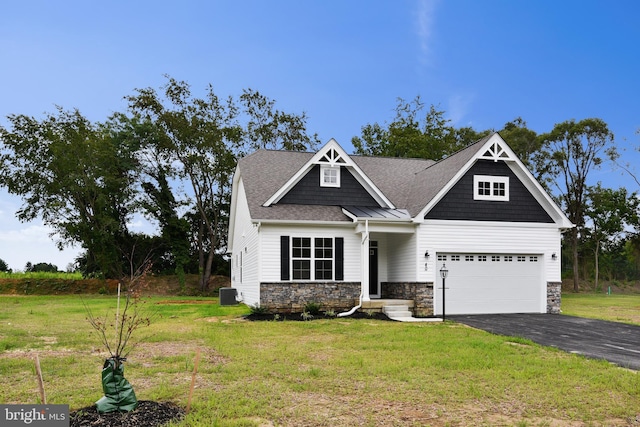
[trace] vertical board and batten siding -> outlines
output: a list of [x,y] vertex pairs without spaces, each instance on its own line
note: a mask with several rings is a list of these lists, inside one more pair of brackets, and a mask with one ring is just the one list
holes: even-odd
[[417,238],[415,234],[390,234],[388,238],[389,247],[393,249],[388,251],[388,282],[414,282],[418,280],[416,271],[417,271],[416,264],[418,260],[417,250],[416,246]]
[[[429,220],[490,221],[496,221],[526,223],[542,223],[553,224],[553,220],[540,204],[505,162],[496,162],[484,160],[479,160],[471,168],[426,215],[425,219]],[[474,179],[475,175],[483,175],[509,178],[509,201],[474,200]]]
[[[252,305],[259,303],[260,294],[259,277],[259,234],[258,227],[251,222],[247,200],[242,179],[241,178],[236,189],[237,193],[237,197],[236,214],[234,228],[234,240],[232,245],[233,249],[232,258],[231,285],[235,288],[245,304]],[[242,252],[242,267],[238,266],[239,262],[240,252]]]
[[318,237],[331,238],[340,237],[344,238],[344,281],[349,282],[360,281],[360,260],[361,240],[359,235],[355,234],[353,228],[347,227],[314,226],[262,224],[260,231],[261,254],[260,259],[260,282],[281,282],[281,267],[281,252],[280,243],[281,236],[300,237],[307,237],[314,238]]
[[320,187],[320,166],[316,165],[278,202],[284,204],[322,205],[347,206],[378,206],[378,203],[358,181],[352,174],[348,168],[344,167],[340,168],[340,187]]
[[[431,255],[428,264],[428,270],[418,269],[419,281],[436,282],[438,270],[441,266],[436,257],[436,253],[463,253],[532,254],[541,255],[543,267],[543,281],[548,282],[561,282],[560,267],[560,250],[561,234],[556,225],[552,225],[547,227],[539,224],[519,225],[484,222],[480,224],[476,223],[453,221],[431,221],[427,220],[418,228],[418,246],[423,251],[428,249]],[[554,251],[557,255],[557,260],[553,261],[551,257]]]

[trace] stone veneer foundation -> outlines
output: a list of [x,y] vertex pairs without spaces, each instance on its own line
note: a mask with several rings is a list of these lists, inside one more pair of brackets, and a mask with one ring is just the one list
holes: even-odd
[[434,312],[433,301],[433,290],[434,286],[432,282],[384,282],[381,284],[382,292],[381,298],[386,299],[405,299],[414,301],[413,315],[417,317],[424,317],[433,316]]
[[358,303],[361,287],[360,282],[261,282],[260,287],[260,305],[275,313],[287,313],[303,311],[305,305],[312,302],[320,304],[322,310],[347,311]]
[[552,314],[560,314],[561,310],[561,282],[547,282],[547,313]]
[[[357,304],[360,292],[360,282],[264,282],[260,284],[261,305],[276,313],[287,313],[303,311],[305,305],[312,302],[321,304],[321,310],[347,311]],[[382,299],[405,299],[414,301],[413,314],[417,317],[426,317],[434,315],[433,299],[434,295],[434,286],[432,282],[381,282]],[[559,314],[561,303],[561,282],[547,282],[547,314]]]

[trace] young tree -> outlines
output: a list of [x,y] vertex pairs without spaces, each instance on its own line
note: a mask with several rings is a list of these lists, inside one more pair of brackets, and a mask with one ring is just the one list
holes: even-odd
[[4,260],[0,259],[0,272],[9,272],[12,270],[10,270],[8,265]]
[[579,264],[578,249],[579,236],[585,225],[584,217],[588,184],[587,180],[591,171],[597,168],[607,159],[615,159],[617,155],[613,134],[603,120],[596,118],[592,118],[579,121],[571,120],[556,124],[550,133],[541,135],[541,149],[535,155],[537,164],[546,164],[545,178],[548,186],[554,186],[558,192],[558,200],[565,210],[570,221],[577,226],[569,231],[573,260],[574,291],[579,291]]
[[607,249],[620,244],[619,240],[627,228],[631,229],[638,224],[638,212],[639,200],[636,193],[628,194],[624,187],[617,190],[603,188],[599,182],[597,185],[589,188],[587,194],[587,201],[585,209],[585,214],[588,219],[587,234],[594,244],[595,268],[595,289],[599,288],[599,257],[601,249]]

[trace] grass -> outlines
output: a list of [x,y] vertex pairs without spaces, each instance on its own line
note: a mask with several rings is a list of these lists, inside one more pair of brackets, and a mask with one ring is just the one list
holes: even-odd
[[82,279],[82,274],[79,272],[75,272],[71,273],[67,272],[0,272],[0,279],[59,279],[78,280]]
[[[124,373],[142,400],[169,400],[186,406],[196,351],[202,353],[191,412],[180,426],[326,426],[341,425],[386,426],[454,426],[467,425],[490,426],[592,426],[629,425],[640,413],[640,375],[608,364],[536,345],[526,340],[496,336],[451,322],[416,324],[342,318],[304,322],[245,322],[239,317],[250,310],[244,306],[220,306],[214,298],[152,297],[148,303],[160,316],[148,329],[140,331],[147,339],[130,354]],[[72,410],[91,405],[102,396],[100,373],[105,354],[87,321],[80,296],[0,296],[0,403],[38,403],[38,396],[33,359],[39,353],[49,403],[69,404]],[[84,300],[96,314],[115,311],[115,297],[90,296]],[[585,300],[568,296],[566,305],[575,311]]]
[[570,293],[562,294],[562,313],[569,315],[607,320],[640,325],[640,295],[636,294],[628,295],[624,295],[614,294],[610,295],[599,293],[582,293],[578,294]]

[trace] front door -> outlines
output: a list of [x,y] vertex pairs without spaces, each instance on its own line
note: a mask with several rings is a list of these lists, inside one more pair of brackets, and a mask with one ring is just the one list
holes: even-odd
[[379,298],[380,296],[380,287],[378,277],[378,241],[370,241],[369,256],[369,296]]

